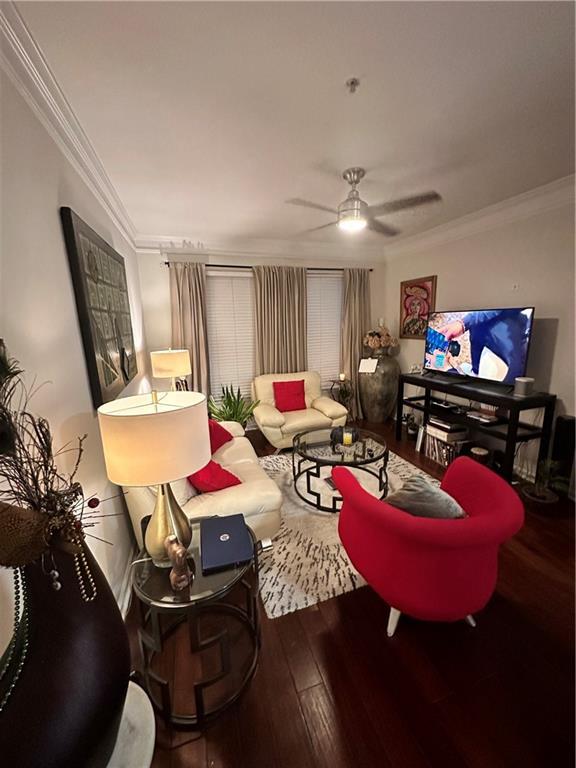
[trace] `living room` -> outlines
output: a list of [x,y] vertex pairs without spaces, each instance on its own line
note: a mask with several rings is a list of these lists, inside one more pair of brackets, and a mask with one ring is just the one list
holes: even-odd
[[[457,620],[427,619],[406,608],[389,638],[391,599],[377,590],[338,534],[339,515],[313,508],[305,486],[317,482],[305,471],[293,493],[292,432],[281,447],[257,413],[230,439],[255,455],[278,525],[260,530],[259,648],[239,699],[201,730],[180,732],[157,713],[151,726],[144,697],[139,740],[155,749],[152,761],[124,764],[166,766],[430,766],[569,765],[573,741],[573,490],[569,470],[550,505],[523,494],[561,461],[573,468],[574,360],[574,5],[566,2],[115,3],[2,2],[0,6],[1,190],[0,335],[31,393],[29,409],[49,423],[56,450],[85,436],[77,475],[86,501],[99,501],[84,522],[87,544],[128,627],[132,669],[142,673],[138,641],[140,598],[133,582],[142,536],[129,482],[113,483],[97,408],[136,396],[168,395],[170,379],[153,377],[150,353],[185,346],[191,355],[184,397],[198,391],[220,403],[221,386],[233,386],[250,405],[255,377],[319,371],[322,405],[343,435],[371,433],[366,449],[377,474],[364,473],[380,503],[384,481],[391,496],[414,473],[436,487],[447,471],[407,434],[423,430],[430,413],[395,401],[398,376],[421,376],[429,314],[533,308],[527,353],[520,376],[535,393],[554,395],[552,424],[546,435],[543,406],[520,414],[537,438],[509,444],[513,475],[505,486],[524,507],[524,526],[500,544],[498,580],[483,610],[466,610]],[[61,210],[73,211],[72,238],[90,233],[123,270],[132,346],[127,353],[126,385],[98,405]],[[0,734],[4,718],[20,744],[37,731],[47,704],[37,694],[25,719],[6,719],[34,665],[31,649],[0,708]],[[393,382],[382,418],[368,419],[377,373],[359,373],[360,360],[379,357],[366,342],[368,332],[382,335]],[[13,623],[16,567],[0,569],[0,652],[15,647]],[[177,634],[164,672],[185,704],[196,670]],[[500,473],[503,448],[482,425],[468,447],[479,449],[473,471]],[[204,299],[180,309],[174,295],[200,264]],[[40,557],[46,583],[59,583],[61,552]],[[41,758],[29,745],[28,765],[79,765],[76,757],[54,763],[47,744]],[[329,464],[320,467],[320,506],[333,504]],[[274,369],[261,361],[294,349],[301,364]],[[176,429],[159,442],[154,462],[176,449],[181,435]],[[55,459],[60,473],[73,474],[76,454],[71,450]],[[478,393],[454,401],[475,404],[483,418],[495,418]],[[339,563],[320,591],[318,574],[334,554]],[[362,219],[363,231],[343,231],[345,217]],[[285,268],[301,288],[278,289]],[[268,328],[286,313],[289,335]],[[405,325],[414,303],[420,306],[416,329]],[[79,590],[63,578],[55,597]],[[446,382],[434,394],[437,403],[452,396]],[[395,437],[396,414],[413,417]],[[403,399],[423,393],[406,379]],[[280,268],[273,292],[265,282],[274,267]],[[303,541],[312,542],[309,559],[299,560]],[[79,704],[67,694],[62,717]],[[191,500],[199,509],[211,494],[200,493]],[[304,322],[299,325],[288,309],[295,303]],[[10,674],[14,653],[0,668]],[[155,499],[142,503],[151,515]]]

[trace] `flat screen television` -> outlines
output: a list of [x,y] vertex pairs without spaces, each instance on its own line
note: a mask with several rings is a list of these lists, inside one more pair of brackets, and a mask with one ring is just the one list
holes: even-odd
[[497,382],[504,384],[513,384],[516,377],[525,375],[534,313],[534,307],[434,312],[429,315],[426,333],[424,366],[427,370]]

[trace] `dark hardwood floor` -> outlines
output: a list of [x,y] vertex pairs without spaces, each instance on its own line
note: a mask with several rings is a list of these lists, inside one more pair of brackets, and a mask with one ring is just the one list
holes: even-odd
[[[574,629],[573,505],[565,500],[552,508],[528,507],[525,528],[502,549],[497,591],[487,607],[476,618],[479,625],[424,623],[403,616],[394,639],[386,636],[388,606],[368,587],[271,621],[262,610],[262,648],[258,670],[248,690],[235,706],[203,734],[171,731],[158,721],[154,768],[441,768],[568,768],[574,765],[573,639]],[[411,442],[396,443],[390,425],[365,425],[385,436],[392,450],[440,478],[439,467],[415,453]],[[179,650],[185,653],[185,634],[165,661],[167,675],[172,675]],[[136,612],[133,605],[128,620],[136,667],[139,663],[136,639]],[[251,435],[259,453],[269,450],[260,434]]]

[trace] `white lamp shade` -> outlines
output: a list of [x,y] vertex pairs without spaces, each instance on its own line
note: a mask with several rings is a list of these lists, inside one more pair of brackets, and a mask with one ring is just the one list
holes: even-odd
[[154,351],[150,353],[152,370],[152,374],[154,378],[177,378],[191,374],[191,367],[189,350],[185,349],[171,349],[165,350]]
[[205,466],[211,458],[206,397],[200,392],[158,392],[156,405],[151,394],[121,398],[103,405],[97,410],[108,477],[115,484],[127,486],[147,486],[168,483],[187,476]]

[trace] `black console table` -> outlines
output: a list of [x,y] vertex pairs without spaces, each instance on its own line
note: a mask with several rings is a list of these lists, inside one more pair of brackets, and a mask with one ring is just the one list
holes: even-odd
[[[424,425],[428,422],[429,416],[436,416],[444,421],[464,425],[479,433],[487,435],[504,442],[504,460],[502,466],[502,474],[506,479],[511,480],[517,443],[540,439],[538,464],[548,456],[556,401],[556,395],[538,392],[524,397],[517,397],[503,390],[466,381],[452,381],[432,375],[420,374],[402,374],[400,378],[397,405],[396,438],[400,441],[402,434],[402,421],[404,405],[423,412]],[[495,406],[507,412],[507,416],[502,418],[495,424],[486,424],[470,418],[464,413],[457,413],[434,404],[432,397],[433,391],[467,400]],[[537,408],[544,408],[544,415],[542,427],[520,422],[520,412]],[[404,398],[404,388],[406,384],[424,388],[424,394]]]

